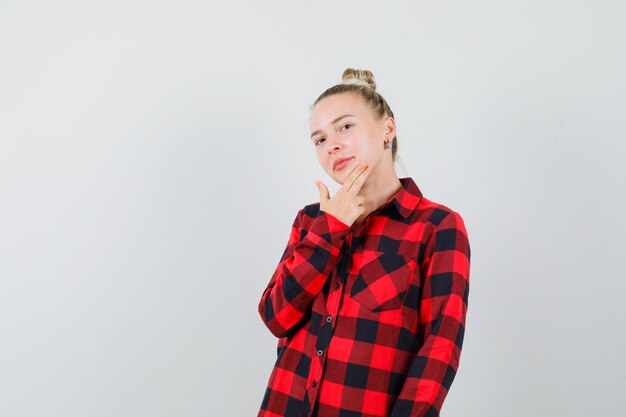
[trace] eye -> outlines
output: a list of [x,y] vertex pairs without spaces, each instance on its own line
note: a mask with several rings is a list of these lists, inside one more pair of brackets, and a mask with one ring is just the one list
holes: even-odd
[[348,127],[352,125],[348,123],[347,123],[342,126],[343,127]]
[[318,145],[320,140],[324,140],[324,138],[320,138],[315,141],[315,145]]

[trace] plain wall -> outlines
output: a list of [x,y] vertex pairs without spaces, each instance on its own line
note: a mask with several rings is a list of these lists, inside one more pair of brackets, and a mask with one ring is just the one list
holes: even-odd
[[339,188],[320,167],[309,137],[309,107],[322,91],[338,82],[345,67],[370,69],[396,116],[399,150],[398,176],[411,176],[427,197],[457,210],[465,220],[472,251],[467,329],[459,369],[442,410],[443,417],[558,416],[626,415],[622,396],[626,383],[624,294],[626,290],[625,236],[626,70],[623,1],[343,1],[195,1],[4,1],[0,1],[0,413],[3,417],[192,416],[255,416],[276,357],[276,342],[257,312],[258,302],[281,255],[298,209],[320,199],[314,181],[321,178],[334,192]]

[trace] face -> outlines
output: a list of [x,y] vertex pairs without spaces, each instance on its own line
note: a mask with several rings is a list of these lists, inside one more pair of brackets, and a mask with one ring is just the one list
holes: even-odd
[[[318,102],[311,114],[310,119],[311,141],[315,148],[317,157],[321,165],[331,178],[341,184],[359,162],[368,164],[373,168],[370,176],[374,174],[377,167],[391,152],[384,149],[384,141],[391,141],[395,134],[395,126],[392,117],[387,117],[377,120],[373,110],[369,108],[361,97],[354,93],[342,93],[327,97]],[[346,162],[335,165],[336,162],[347,158]],[[392,164],[390,155],[388,163]]]

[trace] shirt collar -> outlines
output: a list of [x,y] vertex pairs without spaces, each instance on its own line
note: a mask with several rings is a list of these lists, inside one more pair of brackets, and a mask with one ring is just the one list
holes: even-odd
[[398,213],[404,218],[408,218],[417,207],[423,195],[420,189],[411,177],[398,178],[403,186],[382,206],[391,206],[395,207]]

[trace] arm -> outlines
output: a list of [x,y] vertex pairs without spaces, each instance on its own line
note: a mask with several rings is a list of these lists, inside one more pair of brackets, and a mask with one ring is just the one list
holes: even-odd
[[436,228],[433,237],[426,245],[420,279],[421,292],[419,310],[419,322],[417,338],[420,347],[410,366],[406,380],[391,413],[391,417],[438,417],[444,400],[449,390],[458,368],[464,334],[469,288],[470,250],[468,238],[463,220],[458,213],[450,211]]
[[317,217],[313,218],[307,228],[303,227],[304,221],[310,218],[305,207],[299,211],[293,223],[289,239],[280,261],[261,297],[258,307],[259,314],[267,327],[275,336],[281,338],[289,335],[298,328],[302,320],[311,308],[311,304],[316,295],[321,291],[329,275],[335,266],[345,237],[349,233],[350,227],[328,213],[320,210]]

